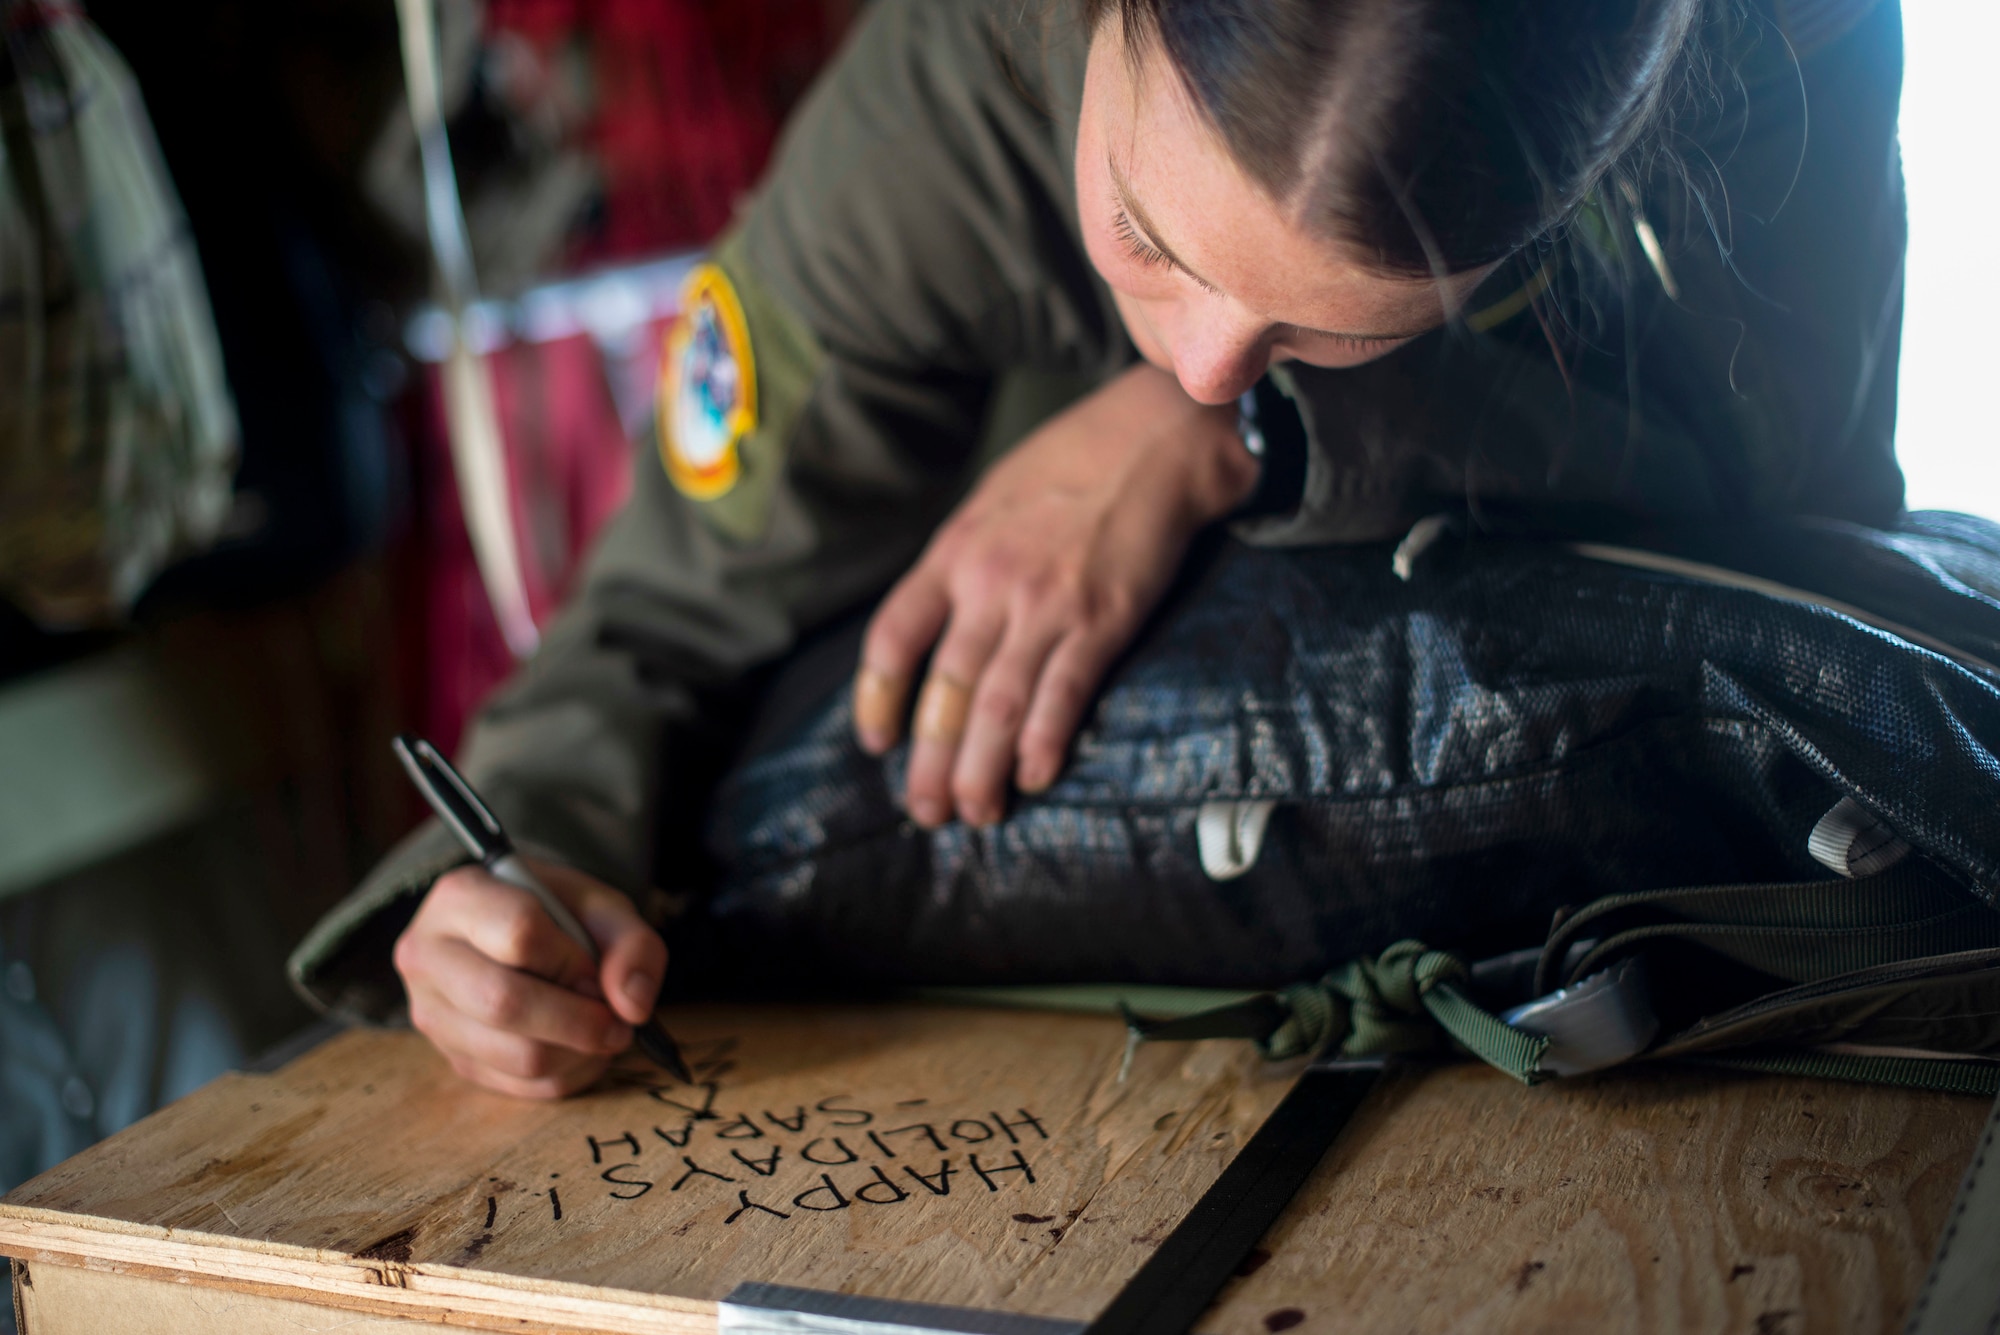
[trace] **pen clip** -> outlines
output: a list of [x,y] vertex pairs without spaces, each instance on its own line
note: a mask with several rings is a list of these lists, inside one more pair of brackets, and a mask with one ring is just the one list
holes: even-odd
[[426,740],[406,733],[392,740],[392,748],[411,778],[441,819],[468,850],[487,862],[511,852],[511,842],[495,816],[449,762]]

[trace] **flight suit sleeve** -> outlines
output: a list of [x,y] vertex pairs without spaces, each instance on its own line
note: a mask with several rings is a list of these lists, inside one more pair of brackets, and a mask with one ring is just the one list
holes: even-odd
[[[1621,205],[1583,215],[1568,238],[1574,265],[1547,264],[1539,254],[1508,265],[1468,305],[1467,328],[1440,330],[1364,367],[1332,371],[1293,366],[1280,374],[1306,421],[1310,443],[1302,503],[1293,514],[1241,526],[1243,537],[1275,545],[1394,538],[1425,513],[1452,512],[1559,529],[1809,514],[1884,525],[1901,511],[1903,482],[1892,451],[1906,215],[1895,131],[1901,73],[1900,14],[1894,1],[1821,0],[1784,9],[1747,8],[1740,27],[1715,36],[1714,96],[1696,97],[1677,125],[1678,155],[1653,171],[1638,212]],[[1648,259],[1637,226],[1641,216],[1661,244],[1658,262]]]
[[[803,633],[876,599],[907,566],[970,480],[986,401],[999,369],[1038,362],[1060,370],[1112,354],[1079,332],[1104,315],[1071,301],[1057,269],[1078,262],[1072,229],[1047,202],[1064,173],[1045,106],[997,68],[985,8],[949,0],[876,0],[843,54],[803,105],[758,196],[702,274],[711,328],[669,337],[660,409],[660,449],[639,452],[632,498],[596,547],[579,594],[554,624],[536,657],[480,713],[459,760],[524,851],[570,864],[630,894],[654,917],[691,881],[699,807],[735,740],[759,669],[785,655]],[[464,858],[433,822],[404,842],[294,953],[291,972],[298,989],[320,1007],[367,1020],[393,1018],[405,1004],[389,951],[431,882]]]

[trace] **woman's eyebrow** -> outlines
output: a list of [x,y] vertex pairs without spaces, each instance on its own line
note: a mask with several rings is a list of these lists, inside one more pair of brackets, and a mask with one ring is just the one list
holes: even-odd
[[[1139,204],[1115,159],[1107,155],[1107,164],[1118,203],[1145,240],[1169,262],[1206,290],[1217,292],[1221,290],[1200,276],[1177,255]],[[1291,325],[1304,334],[1352,342],[1387,342],[1408,340],[1430,331],[1426,328],[1414,331],[1383,334],[1362,334],[1323,330],[1301,325]]]

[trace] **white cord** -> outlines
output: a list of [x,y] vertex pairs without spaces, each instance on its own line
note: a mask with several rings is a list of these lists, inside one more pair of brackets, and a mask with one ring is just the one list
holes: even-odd
[[483,585],[506,644],[517,660],[531,656],[539,642],[520,563],[505,449],[489,368],[468,342],[466,312],[478,296],[469,236],[455,179],[443,117],[436,26],[430,0],[397,0],[408,102],[419,145],[429,237],[451,326],[451,350],[443,367],[445,417],[459,499]]

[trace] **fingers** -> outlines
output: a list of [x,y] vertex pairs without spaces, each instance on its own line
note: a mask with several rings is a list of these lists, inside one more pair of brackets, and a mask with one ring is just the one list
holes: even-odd
[[914,731],[918,740],[957,743],[963,735],[971,701],[971,685],[955,675],[939,670],[929,674],[919,699]]
[[909,676],[870,666],[865,661],[857,673],[854,689],[853,709],[857,735],[863,750],[873,755],[882,755],[899,740],[909,686]]
[[586,950],[561,929],[531,894],[480,873],[478,880],[456,874],[440,879],[430,893],[459,935],[483,956],[501,965],[572,988],[594,977],[595,969]]
[[668,962],[667,950],[659,934],[641,917],[628,897],[580,873],[558,867],[544,869],[544,881],[569,903],[602,952],[595,979],[602,996],[619,1018],[633,1026],[651,1017]]
[[526,1036],[484,1024],[429,997],[412,1000],[412,1020],[464,1078],[517,1097],[552,1098],[565,1096],[589,1085],[601,1075],[614,1054],[583,1052],[553,1044],[535,1042]]
[[983,672],[971,700],[963,737],[958,747],[950,778],[951,795],[962,818],[974,825],[995,824],[1003,817],[1009,780],[1015,777],[1017,741],[1050,654],[1063,633],[1060,622],[1047,617],[1012,621],[1000,647]]
[[477,868],[462,868],[439,879],[395,946],[393,959],[409,993],[411,1023],[431,1040],[462,1076],[488,1087],[521,1097],[553,1098],[582,1088],[600,1076],[610,1058],[631,1044],[632,1024],[649,1016],[666,964],[665,946],[624,896],[590,877],[559,867],[536,865],[538,877],[573,909],[602,952],[601,965],[557,926],[535,898]]
[[[976,824],[1000,819],[1010,776],[1032,791],[1054,782],[1070,737],[1106,667],[1161,595],[1198,527],[1225,513],[1255,477],[1228,411],[1197,404],[1165,373],[1136,366],[1054,417],[996,462],[938,530],[915,567],[895,588],[871,622],[853,694],[857,734],[866,750],[880,754],[898,741],[914,689],[919,695],[907,778],[906,807],[919,825],[939,826],[957,812]],[[935,643],[930,675],[919,685],[919,666]]]
[[906,800],[912,821],[931,829],[950,820],[955,806],[951,776],[974,700],[973,692],[997,646],[1006,623],[998,606],[967,606],[953,616],[931,664],[919,701],[910,750]]
[[[977,826],[997,823],[1004,814],[1008,784],[1018,776],[1023,791],[1039,791],[1052,783],[1097,682],[1129,633],[1130,618],[1110,615],[1102,606],[1086,617],[1074,589],[1059,597],[1046,587],[1014,589],[1013,596],[948,596],[941,581],[913,572],[876,614],[855,685],[856,729],[870,750],[885,749],[900,735],[914,670],[941,629],[943,636],[917,694],[905,801],[912,820],[926,828],[940,827],[956,815]],[[1053,680],[1043,681],[1051,666],[1059,669]]]
[[463,939],[446,936],[420,936],[406,948],[399,943],[399,965],[412,964],[415,977],[410,994],[413,1015],[439,1016],[444,1010],[491,1029],[504,1031],[534,1045],[551,1045],[583,1053],[614,1055],[630,1043],[630,1027],[601,1002],[493,960]]
[[926,561],[901,579],[872,617],[865,638],[861,665],[855,684],[854,711],[857,734],[863,749],[879,756],[900,740],[911,683],[917,668],[937,641],[952,607],[944,583],[934,567]]
[[1104,675],[1129,637],[1123,626],[1108,626],[1065,638],[1051,653],[1042,667],[1018,737],[1016,781],[1023,792],[1036,794],[1048,788],[1059,774],[1071,739],[1076,733]]

